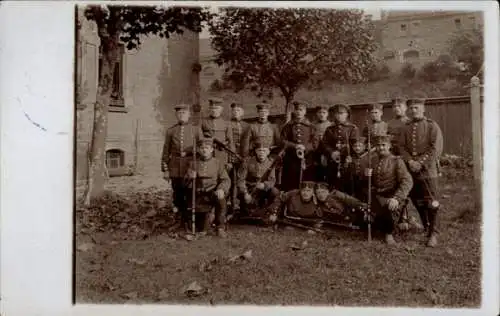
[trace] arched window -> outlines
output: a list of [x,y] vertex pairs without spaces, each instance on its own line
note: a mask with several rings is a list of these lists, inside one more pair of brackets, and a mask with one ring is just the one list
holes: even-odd
[[384,60],[390,60],[395,59],[395,55],[394,51],[385,51],[383,56]]
[[123,167],[125,163],[125,155],[123,151],[118,149],[112,149],[106,151],[106,167],[109,169],[115,169]]

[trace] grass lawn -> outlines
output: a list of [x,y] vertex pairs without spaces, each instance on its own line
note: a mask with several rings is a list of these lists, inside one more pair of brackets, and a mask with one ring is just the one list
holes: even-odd
[[[413,233],[395,236],[399,244],[392,248],[385,245],[377,235],[371,243],[366,242],[366,234],[362,232],[339,231],[330,239],[301,230],[284,228],[277,231],[257,226],[231,226],[228,239],[221,239],[210,235],[198,240],[188,241],[166,232],[147,235],[141,239],[128,238],[124,232],[99,232],[83,228],[77,218],[76,254],[76,302],[81,303],[156,303],[213,304],[318,305],[440,307],[479,307],[481,300],[481,251],[480,210],[474,210],[472,195],[473,183],[464,176],[455,176],[442,181],[441,233],[438,248],[426,248],[423,234]],[[203,288],[197,296],[188,296],[184,291],[185,287],[195,281]],[[250,258],[230,260],[231,257],[243,254],[249,250],[251,254]],[[303,245],[302,249],[292,249],[294,245]],[[115,184],[112,189],[119,190]]]

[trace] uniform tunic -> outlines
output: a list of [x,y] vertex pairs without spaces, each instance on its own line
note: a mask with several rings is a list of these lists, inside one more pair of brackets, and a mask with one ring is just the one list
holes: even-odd
[[273,124],[267,121],[264,122],[259,122],[251,124],[247,132],[244,136],[242,142],[242,153],[244,157],[251,155],[254,148],[256,142],[261,142],[264,146],[269,148],[275,146],[280,146],[280,134],[277,127]]
[[370,136],[373,140],[374,135],[386,135],[388,132],[388,123],[387,123],[383,121],[378,121],[380,122],[371,122],[371,124],[364,127],[362,135],[365,137],[368,137],[368,130],[370,130]]
[[[203,120],[201,126],[202,126],[202,130],[205,136],[212,137],[218,140],[227,145],[229,149],[235,151],[233,135],[230,122],[227,121],[220,117],[216,118],[208,117]],[[216,145],[214,145],[215,149],[214,154],[216,158],[220,161],[225,164],[229,162],[229,154],[224,150],[220,148]]]
[[287,192],[284,198],[284,202],[286,209],[286,214],[287,216],[303,218],[318,218],[318,211],[313,199],[307,202],[302,200],[299,188],[288,192]]
[[327,170],[328,162],[327,157],[320,148],[320,144],[324,134],[326,130],[332,124],[329,120],[315,124],[315,130],[316,134],[315,137],[314,152],[315,150],[314,157],[314,162],[316,171],[315,180],[323,182],[327,180],[327,176],[328,168]]
[[[352,156],[352,149],[350,145],[353,141],[359,137],[359,130],[356,125],[349,122],[340,123],[336,122],[327,128],[320,144],[321,149],[326,157],[328,158],[329,163],[327,180],[330,185],[341,191],[346,191],[347,189],[346,184],[347,180],[345,172],[342,168],[345,159],[350,152]],[[331,154],[335,151],[340,151],[340,165],[331,160]],[[341,177],[338,177],[339,173]]]
[[393,136],[391,143],[392,143],[392,152],[396,155],[400,155],[399,143],[400,137],[401,139],[401,134],[404,130],[406,125],[407,122],[408,124],[409,118],[406,116],[404,116],[400,117],[394,118],[389,121],[388,122],[388,129],[387,133]]
[[384,157],[377,155],[373,155],[371,162],[371,166],[373,170],[372,179],[372,193],[374,198],[372,198],[372,209],[375,214],[375,218],[376,224],[380,227],[381,231],[387,234],[391,234],[394,229],[395,223],[400,217],[401,208],[396,212],[389,211],[388,206],[388,199],[395,198],[401,206],[407,197],[413,185],[412,177],[408,171],[404,162],[400,157],[390,154]]
[[250,125],[244,121],[232,119],[230,122],[231,129],[232,133],[232,137],[234,144],[235,149],[238,154],[243,155],[243,139],[248,131],[246,130],[248,129]]
[[284,192],[299,188],[300,182],[300,174],[302,166],[302,160],[297,157],[297,153],[295,147],[298,144],[305,146],[304,157],[306,169],[302,171],[302,175],[313,179],[314,167],[312,164],[313,156],[312,154],[315,141],[315,128],[306,118],[301,121],[293,120],[284,125],[281,132],[281,139],[286,149],[283,158],[283,164],[281,184]]
[[329,195],[324,202],[317,200],[318,216],[325,220],[330,220],[336,222],[340,222],[352,220],[352,216],[349,210],[355,208],[360,208],[365,206],[365,203],[354,197],[350,195],[344,193],[337,190],[333,190]]
[[348,184],[347,186],[349,190],[347,192],[357,198],[361,200],[366,201],[367,196],[366,194],[367,184],[366,180],[364,176],[364,172],[367,165],[367,161],[369,156],[367,151],[360,154],[352,153],[352,163],[349,164],[346,169],[347,179]]
[[418,212],[422,221],[429,234],[438,233],[438,224],[437,209],[431,207],[431,203],[438,195],[438,186],[437,181],[439,170],[439,158],[443,150],[443,138],[441,130],[436,122],[426,117],[419,119],[415,119],[407,123],[401,134],[400,145],[401,155],[407,164],[411,160],[419,162],[422,167],[420,171],[416,172],[411,172],[413,178],[414,186],[410,193],[410,197]]
[[[196,212],[203,213],[209,212],[211,207],[215,207],[215,224],[219,227],[225,223],[227,203],[225,199],[218,199],[215,194],[215,190],[221,190],[227,195],[231,184],[230,179],[223,163],[213,157],[206,160],[199,158],[196,162],[196,169],[193,161],[190,162],[188,172],[185,179],[186,186],[192,190],[193,180],[188,178],[189,172],[192,170],[197,172],[196,185]],[[192,206],[192,199],[188,199],[188,205]]]

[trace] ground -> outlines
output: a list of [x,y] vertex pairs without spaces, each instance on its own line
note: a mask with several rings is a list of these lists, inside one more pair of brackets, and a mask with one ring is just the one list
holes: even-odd
[[[425,237],[420,233],[395,235],[399,245],[392,248],[385,245],[377,235],[370,244],[364,232],[336,231],[331,239],[302,230],[283,228],[277,231],[261,227],[247,225],[231,226],[228,240],[209,235],[199,240],[187,241],[160,225],[132,224],[133,219],[127,219],[128,223],[113,229],[96,229],[90,222],[96,219],[82,218],[81,211],[77,212],[75,265],[76,299],[77,303],[125,303],[241,304],[374,306],[477,307],[481,304],[481,247],[480,224],[481,212],[473,203],[473,184],[468,173],[449,171],[442,180],[441,200],[445,208],[441,212],[441,232],[438,248],[425,248]],[[160,179],[128,178],[112,178],[107,189],[124,194],[129,191],[154,186],[161,189],[166,185]],[[161,218],[161,212],[153,209],[166,207],[162,202],[147,206],[152,210],[140,217]]]

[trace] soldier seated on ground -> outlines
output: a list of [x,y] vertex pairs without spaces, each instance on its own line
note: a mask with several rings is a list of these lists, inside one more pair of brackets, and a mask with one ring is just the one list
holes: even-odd
[[316,199],[314,195],[314,191],[315,181],[305,180],[300,185],[300,189],[291,190],[286,193],[283,200],[283,217],[290,219],[318,219],[318,216],[316,204]]
[[[210,225],[208,218],[211,210],[215,207],[215,218],[214,220],[218,236],[223,238],[226,237],[225,227],[226,219],[226,208],[227,210],[226,200],[230,187],[230,179],[222,162],[213,157],[213,139],[209,138],[202,138],[197,141],[200,159],[191,162],[185,180],[188,187],[192,190],[193,181],[195,183],[196,207],[195,211],[200,214],[197,224],[200,235],[205,235]],[[189,199],[189,207],[192,211],[192,199]]]
[[351,224],[357,226],[362,226],[364,214],[363,214],[362,210],[367,208],[367,204],[349,195],[334,189],[330,191],[327,183],[320,183],[322,182],[316,184],[315,190],[315,194],[317,202],[317,213],[320,218],[327,222],[336,223],[343,225],[347,225]]
[[255,156],[248,157],[243,163],[238,172],[238,187],[240,203],[240,215],[245,216],[262,219],[265,223],[269,224],[271,215],[276,216],[280,203],[280,192],[275,186],[276,181],[275,170],[273,162],[269,157],[270,151],[265,142],[257,142],[255,146]]

